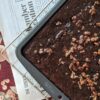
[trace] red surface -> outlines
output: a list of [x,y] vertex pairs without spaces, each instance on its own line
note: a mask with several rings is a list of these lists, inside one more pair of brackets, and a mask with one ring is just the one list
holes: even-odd
[[[4,61],[0,61],[0,67],[1,65],[0,70],[0,100],[5,100],[4,98],[6,98],[6,100],[8,100],[12,99],[10,100],[18,100],[18,98],[17,94],[14,90],[16,89],[14,80],[11,68],[10,64],[8,63],[6,59]],[[3,39],[0,38],[1,39],[0,44],[0,46],[4,46]],[[1,33],[0,36],[1,38]],[[12,88],[13,86],[13,90]],[[6,82],[7,81],[9,82]]]

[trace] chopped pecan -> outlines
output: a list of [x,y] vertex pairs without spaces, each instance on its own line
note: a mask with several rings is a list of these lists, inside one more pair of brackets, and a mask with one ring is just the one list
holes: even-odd
[[90,10],[89,11],[89,12],[91,15],[95,15],[96,13],[96,9],[93,5]]
[[99,48],[97,54],[100,55],[100,50]]
[[70,78],[73,79],[79,78],[78,77],[75,72],[72,71]]
[[65,52],[65,57],[68,57],[73,51],[74,50],[72,46],[70,49],[70,50]]
[[90,31],[86,31],[85,30],[84,35],[90,35],[92,33]]
[[100,66],[100,60],[99,58],[98,63]]
[[56,24],[56,26],[63,24],[59,21],[57,21]]
[[97,22],[96,25],[98,27],[100,27],[100,22]]

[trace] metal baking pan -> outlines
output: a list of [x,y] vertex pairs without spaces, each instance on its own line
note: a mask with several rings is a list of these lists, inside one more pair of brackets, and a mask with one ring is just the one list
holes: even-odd
[[69,99],[68,97],[64,95],[64,93],[59,90],[55,85],[42,74],[39,70],[26,59],[23,54],[22,51],[23,48],[34,35],[37,34],[37,33],[42,27],[50,18],[50,17],[54,15],[59,8],[63,5],[65,1],[67,2],[67,0],[63,0],[59,0],[58,4],[55,5],[52,9],[50,13],[46,15],[44,19],[40,22],[36,28],[32,30],[29,34],[18,46],[16,50],[16,53],[17,57],[19,60],[24,66],[31,75],[38,81],[41,85],[54,99],[55,100],[59,100],[59,97],[61,97],[61,100],[69,100]]

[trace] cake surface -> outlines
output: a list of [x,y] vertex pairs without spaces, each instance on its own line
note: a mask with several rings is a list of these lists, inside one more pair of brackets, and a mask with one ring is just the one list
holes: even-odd
[[34,65],[50,80],[67,96],[72,100],[100,100],[100,0],[70,0],[64,4],[57,12],[45,25],[28,43],[23,49],[23,53],[26,58]]

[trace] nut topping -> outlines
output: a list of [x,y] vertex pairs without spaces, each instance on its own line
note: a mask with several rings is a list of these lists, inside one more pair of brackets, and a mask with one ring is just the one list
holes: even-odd
[[96,10],[94,6],[92,6],[89,12],[91,15],[95,15],[96,14]]
[[97,22],[96,25],[98,27],[100,27],[100,22]]

